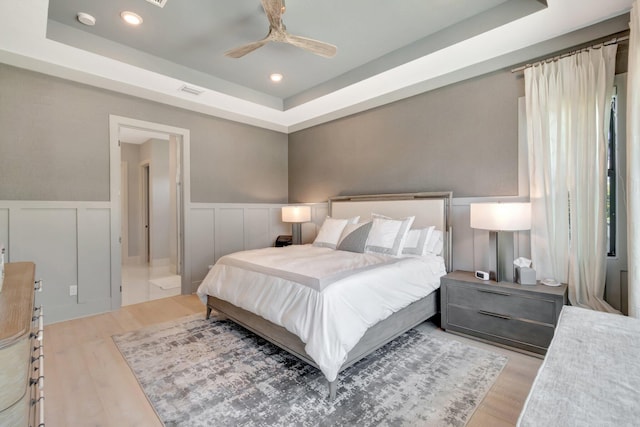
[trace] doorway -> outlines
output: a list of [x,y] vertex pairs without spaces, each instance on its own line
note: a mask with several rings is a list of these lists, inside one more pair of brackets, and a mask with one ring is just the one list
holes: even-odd
[[112,309],[127,305],[173,295],[190,293],[190,270],[183,268],[188,259],[187,238],[184,232],[188,223],[189,179],[189,130],[110,115],[111,153],[112,213],[120,213],[112,216],[112,260],[120,260],[119,264],[112,262]]
[[[123,206],[127,204],[128,210],[124,214],[127,218],[122,220],[121,234],[128,247],[121,250],[130,256],[122,264],[122,305],[129,305],[181,294],[181,278],[176,257],[178,240],[177,231],[177,206],[176,201],[180,198],[175,194],[179,189],[179,177],[176,172],[179,144],[175,135],[126,127],[121,127],[119,137],[122,160],[127,166],[128,181],[122,183]],[[128,200],[123,200],[126,193]]]

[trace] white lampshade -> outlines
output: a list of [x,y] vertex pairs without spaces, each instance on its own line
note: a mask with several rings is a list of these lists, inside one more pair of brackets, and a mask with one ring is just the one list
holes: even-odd
[[470,227],[476,229],[481,229],[493,231],[512,231],[529,230],[531,227],[531,203],[470,203]]
[[300,223],[309,222],[311,219],[311,211],[310,206],[283,206],[282,209],[282,221],[286,223]]

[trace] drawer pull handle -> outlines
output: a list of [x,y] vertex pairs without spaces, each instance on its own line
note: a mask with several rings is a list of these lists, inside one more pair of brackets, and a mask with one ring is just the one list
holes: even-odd
[[478,292],[494,294],[499,295],[507,296],[511,296],[511,293],[493,290],[483,289],[477,289]]
[[511,320],[511,316],[505,315],[500,314],[486,311],[482,310],[479,310],[478,313],[489,316],[503,319],[507,320]]

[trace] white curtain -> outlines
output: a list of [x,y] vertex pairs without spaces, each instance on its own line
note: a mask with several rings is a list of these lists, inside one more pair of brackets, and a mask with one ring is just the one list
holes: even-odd
[[525,70],[525,83],[529,153],[530,193],[532,208],[532,227],[531,231],[532,261],[539,278],[553,278],[569,285],[569,300],[574,305],[605,311],[616,311],[603,300],[606,271],[606,215],[605,210],[608,130],[617,45],[611,45],[574,54],[555,61],[536,65]]
[[640,51],[640,13],[638,1],[633,4],[631,12],[628,74],[627,79],[627,196],[628,210],[627,214],[628,266],[628,314],[633,317],[640,318],[640,225],[637,221],[640,217]]

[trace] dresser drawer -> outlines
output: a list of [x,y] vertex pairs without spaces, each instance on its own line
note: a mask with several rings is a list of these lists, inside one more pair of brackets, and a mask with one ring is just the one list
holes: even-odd
[[476,311],[480,310],[543,323],[555,326],[556,320],[556,305],[554,299],[521,294],[502,288],[480,287],[461,285],[455,285],[447,287],[447,304],[452,304],[464,307],[473,307]]
[[[28,334],[17,340],[12,344],[0,350],[0,409],[8,407],[12,405],[22,397],[26,393],[29,376],[30,358],[31,357],[30,348],[31,339]],[[0,424],[3,426],[7,424]]]
[[9,426],[13,427],[22,426],[28,426],[32,424],[29,422],[31,403],[31,393],[26,391],[19,400],[0,412],[0,426]]
[[546,325],[524,321],[506,316],[502,317],[495,313],[479,309],[474,309],[450,305],[447,308],[447,315],[448,329],[473,335],[495,341],[499,341],[507,345],[511,345],[539,353],[545,353],[554,333],[554,326]]

